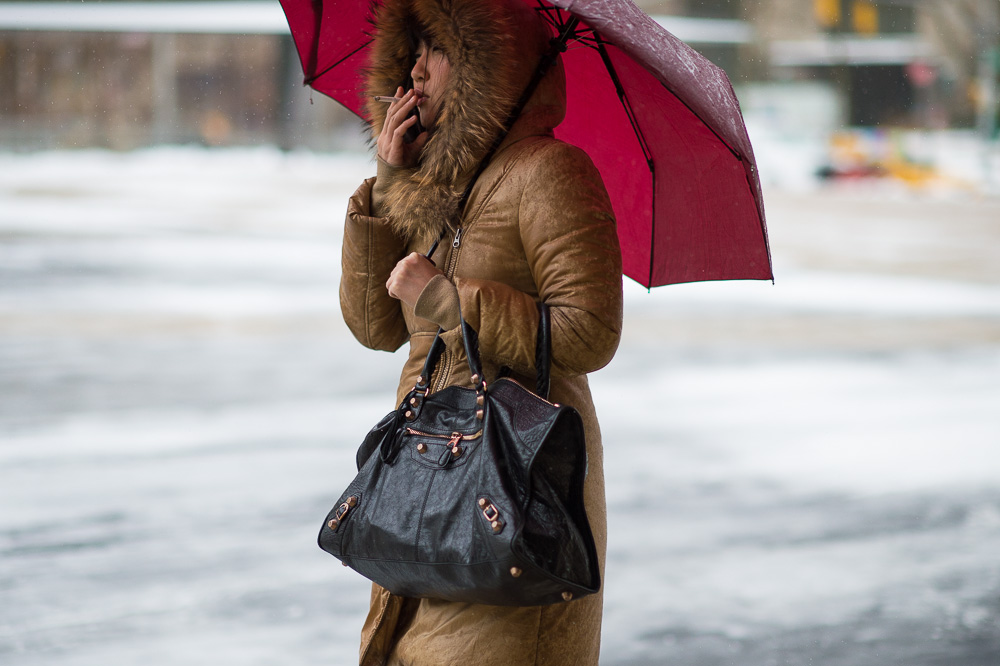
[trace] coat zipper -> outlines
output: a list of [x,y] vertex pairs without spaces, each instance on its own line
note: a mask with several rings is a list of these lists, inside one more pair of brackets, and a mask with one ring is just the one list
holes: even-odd
[[446,276],[450,279],[454,277],[454,271],[457,266],[459,248],[460,250],[463,231],[463,227],[459,225],[456,230],[452,244],[453,249],[449,258],[448,264],[446,272]]
[[[452,367],[452,352],[446,350],[438,366],[443,366],[438,373],[433,392],[437,392],[443,389],[448,377],[450,376]],[[449,258],[445,273],[446,276],[449,280],[453,278],[458,259],[458,252],[461,246],[462,228],[460,224],[456,230],[452,244],[453,249]]]

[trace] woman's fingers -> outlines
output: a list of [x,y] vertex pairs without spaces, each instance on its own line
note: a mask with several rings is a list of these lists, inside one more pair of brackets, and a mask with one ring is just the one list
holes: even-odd
[[[399,123],[398,111],[404,100],[391,103],[386,114],[382,129],[376,142],[377,146],[377,154],[385,161],[389,162],[389,156],[392,140],[395,130]],[[405,97],[401,86],[396,89],[396,97]]]
[[410,146],[405,143],[405,134],[417,121],[416,115],[410,115],[414,108],[419,105],[421,96],[414,88],[404,93],[400,87],[395,95],[402,98],[398,101],[390,104],[382,130],[376,142],[378,155],[386,162],[394,166],[405,166],[414,154],[419,152],[419,146]]
[[401,88],[398,88],[396,97],[401,97],[399,101],[391,103],[387,111],[383,131],[387,130],[391,133],[398,124],[402,122],[417,104],[419,98],[412,89],[404,94]]
[[386,118],[386,124],[389,125],[398,121],[400,115],[400,111],[407,103],[410,96],[410,92],[404,94],[401,87],[396,90],[396,97],[400,98],[399,101],[392,102],[388,108]]
[[406,133],[416,122],[416,118],[412,117],[406,119],[398,125],[389,137],[387,141],[388,145],[382,157],[384,161],[393,166],[408,166],[419,152],[418,147],[413,144],[408,144],[405,139]]
[[400,260],[392,271],[386,284],[389,295],[406,303],[412,307],[428,282],[434,277],[442,272],[433,263],[421,254],[414,252]]
[[417,116],[411,116],[406,118],[400,123],[398,124],[393,132],[393,139],[394,143],[402,143],[403,139],[407,130],[415,124],[417,120]]

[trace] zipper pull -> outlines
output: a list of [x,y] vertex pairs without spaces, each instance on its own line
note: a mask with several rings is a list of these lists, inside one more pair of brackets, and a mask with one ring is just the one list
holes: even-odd
[[459,444],[463,437],[462,433],[457,432],[453,432],[449,441],[449,445],[451,445],[451,454],[453,458],[457,458],[461,455],[462,449]]
[[458,226],[453,242],[453,248],[459,248],[460,246],[462,232],[462,228]]

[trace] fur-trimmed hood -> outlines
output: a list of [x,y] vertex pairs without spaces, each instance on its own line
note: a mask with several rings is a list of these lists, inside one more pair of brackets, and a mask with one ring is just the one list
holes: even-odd
[[[416,168],[403,170],[388,186],[384,205],[393,226],[404,237],[431,243],[446,225],[453,227],[464,187],[487,152],[547,48],[550,32],[544,21],[522,0],[387,0],[376,10],[373,47],[366,75],[367,96],[392,94],[408,77],[414,60],[409,34],[414,21],[425,27],[430,37],[442,47],[450,62],[451,74],[443,94],[435,128],[423,150]],[[551,70],[538,87],[504,144],[532,135],[550,133],[565,114],[565,82],[561,64]],[[368,107],[372,136],[376,138],[385,122],[386,105],[370,101]]]

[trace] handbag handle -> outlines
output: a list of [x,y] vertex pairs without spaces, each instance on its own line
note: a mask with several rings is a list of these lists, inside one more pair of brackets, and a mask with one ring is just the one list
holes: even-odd
[[551,324],[549,306],[543,302],[539,302],[539,326],[536,341],[535,365],[536,369],[536,394],[547,400],[550,389],[551,351]]
[[[535,364],[537,376],[536,381],[536,394],[547,400],[550,387],[551,353],[551,323],[549,306],[543,302],[538,302],[539,326],[536,339]],[[461,321],[462,338],[472,375],[472,381],[477,391],[485,391],[486,383],[483,375],[477,333],[462,316]],[[446,346],[441,337],[443,329],[439,328],[438,332],[429,350],[423,367],[413,390],[426,394],[429,392],[430,379]],[[509,369],[505,365],[501,370],[500,377],[509,374]]]

